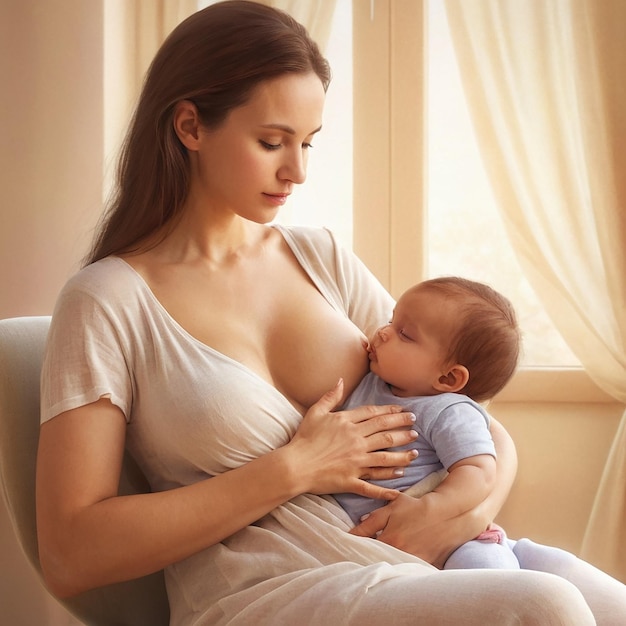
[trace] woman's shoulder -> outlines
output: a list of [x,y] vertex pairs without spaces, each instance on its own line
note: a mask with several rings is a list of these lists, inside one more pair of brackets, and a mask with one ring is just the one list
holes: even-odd
[[335,235],[330,229],[323,227],[301,226],[289,226],[273,225],[280,232],[295,256],[304,267],[308,267],[310,272],[320,272],[335,282],[345,280],[349,277],[357,277],[365,270],[365,266],[352,251],[341,244]]
[[145,284],[139,275],[124,261],[120,257],[110,256],[97,261],[86,266],[74,274],[66,283],[59,294],[55,309],[55,313],[68,308],[73,311],[83,311],[95,309],[102,310],[116,310],[121,306],[127,308],[130,303],[139,299],[145,299],[141,295],[146,289]]
[[99,260],[84,267],[74,274],[67,282],[63,288],[63,292],[82,292],[97,295],[103,295],[113,291],[118,291],[125,286],[132,286],[136,287],[139,277],[133,269],[124,261],[120,257],[111,256]]
[[390,317],[393,306],[393,300],[372,273],[354,253],[340,244],[332,231],[326,228],[302,226],[276,226],[298,260],[321,291],[332,301],[338,302],[355,324],[367,334]]
[[339,246],[335,236],[330,229],[322,227],[304,226],[286,226],[274,223],[273,227],[280,232],[289,245],[304,251],[316,251],[317,253],[324,252],[334,255]]
[[58,296],[52,317],[50,336],[57,346],[72,343],[78,351],[85,350],[85,346],[108,345],[120,341],[128,348],[128,352],[132,351],[132,343],[140,345],[146,332],[146,320],[153,317],[152,313],[158,310],[158,306],[144,281],[134,269],[119,257],[111,256],[95,262],[81,269],[68,280]]

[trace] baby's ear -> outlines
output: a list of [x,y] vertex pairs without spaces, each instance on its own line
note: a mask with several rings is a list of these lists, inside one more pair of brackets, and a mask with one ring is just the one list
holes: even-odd
[[441,392],[460,392],[466,385],[469,380],[469,371],[464,365],[456,364],[449,369],[447,373],[440,376],[434,387]]

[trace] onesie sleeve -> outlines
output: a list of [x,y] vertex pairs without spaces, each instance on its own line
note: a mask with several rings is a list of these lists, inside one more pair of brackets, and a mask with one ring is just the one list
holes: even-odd
[[440,410],[428,426],[426,435],[431,442],[439,459],[446,469],[462,459],[478,455],[487,454],[495,457],[496,453],[494,444],[489,430],[489,415],[478,405],[468,399],[454,401]]
[[132,387],[126,355],[114,318],[95,296],[93,287],[86,288],[84,280],[71,279],[62,291],[56,304],[46,345],[41,378],[41,423],[45,422],[65,411],[92,403],[103,397],[109,397],[112,403],[120,408],[128,421],[132,402]]

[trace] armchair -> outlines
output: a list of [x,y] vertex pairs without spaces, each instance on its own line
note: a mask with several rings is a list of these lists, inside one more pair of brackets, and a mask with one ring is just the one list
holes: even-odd
[[[43,582],[38,556],[35,509],[35,470],[39,431],[39,381],[44,347],[50,322],[50,316],[12,318],[0,320],[0,482],[13,528],[26,557]],[[97,626],[166,626],[169,622],[169,608],[162,571],[160,572],[147,577],[94,590],[70,599],[60,600],[67,610],[85,624]],[[146,492],[148,488],[145,478],[127,454],[120,484],[120,493]]]

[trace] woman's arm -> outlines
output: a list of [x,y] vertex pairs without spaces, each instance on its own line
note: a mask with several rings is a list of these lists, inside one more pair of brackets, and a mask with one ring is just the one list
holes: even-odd
[[41,428],[37,467],[37,517],[40,558],[45,578],[52,592],[61,597],[67,597],[95,587],[148,574],[202,550],[257,520],[280,504],[304,492],[328,493],[342,491],[355,491],[371,497],[394,498],[397,492],[374,487],[361,479],[365,477],[390,478],[394,468],[407,465],[413,457],[408,451],[391,454],[377,451],[392,445],[403,445],[415,438],[406,430],[393,430],[411,424],[412,416],[396,407],[370,407],[348,412],[332,412],[341,397],[343,385],[338,385],[307,412],[300,428],[290,443],[239,468],[191,485],[163,492],[128,496],[117,496],[124,447],[126,423],[122,412],[107,399],[66,412],[45,423]]
[[464,514],[445,520],[424,520],[418,527],[414,524],[415,516],[421,513],[416,500],[403,494],[387,505],[375,511],[351,531],[355,535],[373,537],[420,557],[438,567],[442,567],[450,554],[460,545],[474,538],[487,527],[497,515],[507,498],[513,483],[517,468],[517,456],[513,441],[502,425],[492,418],[491,423],[491,432],[497,452],[497,463],[495,484],[489,495],[477,506]]
[[[481,454],[465,458],[455,463],[449,468],[447,477],[433,489],[419,497],[417,502],[419,506],[413,519],[413,523],[417,529],[423,522],[427,525],[455,517],[473,509],[487,497],[493,488],[495,483],[496,465],[495,458],[487,454]],[[412,495],[409,488],[405,495]]]
[[497,456],[495,485],[490,495],[479,507],[478,513],[482,513],[483,520],[489,524],[494,520],[504,505],[514,483],[518,465],[518,459],[514,441],[502,425],[491,416],[490,429],[496,450]]

